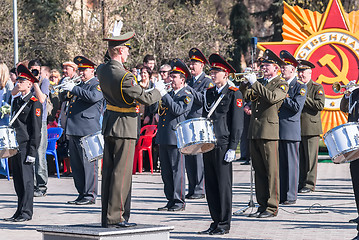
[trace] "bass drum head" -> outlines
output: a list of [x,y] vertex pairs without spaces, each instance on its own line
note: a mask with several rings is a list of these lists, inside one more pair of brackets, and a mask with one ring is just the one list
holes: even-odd
[[196,155],[201,153],[205,153],[211,151],[213,148],[214,150],[215,144],[213,143],[194,143],[196,144],[191,144],[187,146],[184,147],[180,150],[182,154],[187,155]]
[[0,150],[0,158],[8,158],[13,156],[17,154],[18,153],[18,149],[4,149]]

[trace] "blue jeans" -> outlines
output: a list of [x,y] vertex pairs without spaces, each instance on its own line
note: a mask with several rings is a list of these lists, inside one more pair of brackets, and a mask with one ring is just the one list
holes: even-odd
[[35,191],[39,190],[45,193],[46,193],[47,189],[48,176],[48,172],[46,156],[47,144],[48,144],[47,139],[47,123],[46,121],[42,121],[41,132],[41,137],[40,144],[38,150],[38,155],[36,158],[34,166],[34,189]]

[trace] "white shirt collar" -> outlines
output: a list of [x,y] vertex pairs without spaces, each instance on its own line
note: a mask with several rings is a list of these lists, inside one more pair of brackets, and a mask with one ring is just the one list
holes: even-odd
[[200,74],[194,77],[194,81],[196,82],[202,74],[203,72],[200,73]]
[[21,95],[21,98],[22,100],[28,96],[31,92],[30,90],[26,95]]
[[294,77],[290,79],[287,81],[288,85],[290,85],[293,80],[294,80],[295,76]]
[[221,93],[221,92],[223,89],[228,83],[227,83],[221,87],[220,88],[216,87],[217,92],[220,93]]

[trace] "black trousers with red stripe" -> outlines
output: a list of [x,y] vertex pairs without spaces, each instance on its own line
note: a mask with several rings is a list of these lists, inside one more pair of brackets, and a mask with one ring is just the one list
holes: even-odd
[[97,161],[89,162],[86,158],[83,149],[80,144],[80,140],[81,136],[74,136],[70,135],[69,138],[70,163],[72,170],[75,186],[79,194],[79,200],[84,198],[90,200],[94,200],[97,198],[98,188],[98,165]]
[[183,206],[185,203],[185,161],[184,157],[180,152],[176,145],[172,145],[160,144],[159,149],[159,153],[161,169],[161,173],[162,179],[164,183],[164,192],[167,199],[168,200],[167,205],[168,207],[177,206]]
[[204,163],[205,179],[205,186],[207,201],[209,209],[213,222],[210,227],[214,229],[218,227],[226,230],[230,229],[231,218],[232,214],[232,185],[233,181],[232,172],[232,163],[224,162],[224,157],[228,149],[228,145],[223,145],[221,146],[216,146],[213,150],[203,154]]

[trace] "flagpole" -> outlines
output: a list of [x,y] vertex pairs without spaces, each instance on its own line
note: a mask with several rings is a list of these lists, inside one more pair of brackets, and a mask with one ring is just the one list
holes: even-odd
[[18,30],[17,13],[17,0],[13,0],[13,22],[14,40],[14,67],[16,67],[16,65],[18,62]]

